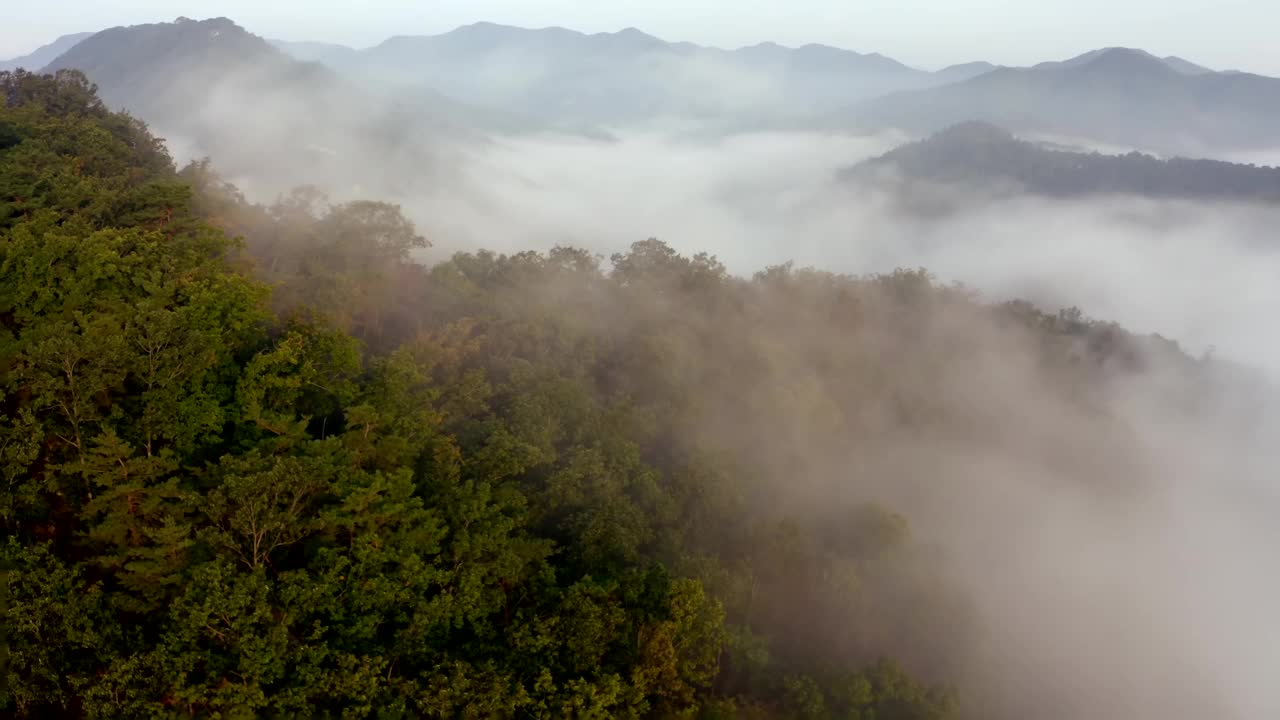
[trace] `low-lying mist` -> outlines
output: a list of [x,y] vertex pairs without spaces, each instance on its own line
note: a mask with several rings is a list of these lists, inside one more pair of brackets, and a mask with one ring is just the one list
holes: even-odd
[[[1143,718],[1266,717],[1280,712],[1280,694],[1269,672],[1280,663],[1280,630],[1271,617],[1280,600],[1280,583],[1268,571],[1271,550],[1280,540],[1271,403],[1261,395],[1246,397],[1264,408],[1250,426],[1239,425],[1239,396],[1224,396],[1190,419],[1167,412],[1162,368],[1112,386],[1100,401],[1126,436],[1107,436],[1084,415],[1064,410],[1061,389],[1046,388],[1026,349],[1013,345],[989,353],[990,363],[947,372],[941,390],[950,402],[1000,408],[1004,444],[967,445],[959,436],[876,437],[875,468],[855,466],[857,438],[842,439],[818,422],[824,390],[778,402],[770,419],[720,417],[707,437],[735,434],[758,441],[755,461],[777,452],[808,455],[798,474],[825,481],[779,485],[779,495],[814,513],[831,494],[875,496],[907,517],[918,540],[937,547],[952,581],[972,599],[982,629],[978,644],[965,650],[960,688],[991,718]],[[612,142],[560,135],[507,136],[469,145],[455,166],[428,183],[361,165],[358,155],[337,148],[338,164],[360,187],[326,187],[336,199],[387,188],[377,197],[400,203],[434,244],[421,259],[435,264],[455,252],[486,249],[507,253],[575,245],[608,256],[645,237],[658,237],[684,254],[708,251],[740,277],[786,261],[840,273],[861,274],[924,266],[943,281],[963,283],[993,302],[1022,298],[1051,310],[1069,305],[1138,333],[1157,333],[1177,341],[1193,357],[1207,352],[1274,373],[1280,370],[1280,345],[1268,331],[1280,301],[1280,249],[1272,240],[1280,208],[1109,197],[1064,201],[1025,196],[993,202],[960,187],[946,212],[919,214],[890,193],[839,183],[836,172],[906,140],[899,133],[865,137],[803,133],[745,134],[710,140],[623,129]],[[792,379],[817,375],[806,359],[784,355],[776,371]],[[234,178],[260,201],[272,199],[248,177]],[[1043,462],[1041,443],[1068,456],[1059,463]],[[278,177],[283,158],[262,158]]]
[[1261,332],[1279,298],[1280,247],[1270,240],[1280,208],[1112,197],[1067,201],[1026,196],[995,203],[957,188],[945,214],[916,214],[890,194],[836,182],[836,171],[900,145],[905,135],[857,136],[783,133],[739,135],[713,141],[687,140],[652,133],[630,132],[611,143],[559,136],[502,139],[475,149],[450,184],[398,198],[434,244],[427,261],[445,258],[454,251],[484,248],[505,252],[573,245],[609,255],[644,237],[657,237],[686,253],[709,251],[739,275],[784,262],[853,274],[890,271],[896,267],[925,267],[944,281],[965,283],[996,300],[1023,298],[1049,308],[1076,306],[1095,318],[1113,320],[1137,332],[1156,332],[1178,341],[1194,354],[1213,348],[1240,361],[1280,369],[1280,348]]
[[[915,217],[885,195],[834,183],[836,170],[888,149],[902,138],[777,134],[740,136],[703,144],[634,132],[611,144],[539,137],[499,143],[467,169],[466,191],[406,203],[437,244],[436,253],[478,246],[506,251],[568,243],[609,254],[642,235],[658,236],[684,252],[708,251],[739,275],[786,261],[854,274],[923,265],[946,281],[964,282],[993,299],[1025,298],[1048,308],[1072,305],[1140,332],[1160,332],[1195,354],[1215,345],[1219,354],[1280,370],[1280,348],[1265,330],[1280,302],[1280,252],[1268,241],[1280,210],[1112,197],[1068,202],[1026,197],[1003,203],[977,202],[941,216]],[[1170,425],[1148,396],[1119,402],[1117,408],[1135,431],[1126,458],[1138,466],[1139,496],[1122,501],[1095,491],[1114,467],[1062,473],[1022,461],[1020,451],[973,456],[965,449],[903,440],[902,453],[923,479],[885,490],[887,500],[954,563],[955,578],[975,597],[988,639],[960,687],[992,689],[991,707],[1002,717],[1202,717],[1226,711],[1247,718],[1274,713],[1280,702],[1263,670],[1280,662],[1270,611],[1280,600],[1280,585],[1262,570],[1268,550],[1280,539],[1272,519],[1280,509],[1270,482],[1276,461],[1264,432],[1248,438],[1217,430],[1215,417],[1190,427]],[[986,369],[985,392],[998,393],[1032,426],[1048,426],[1084,454],[1098,441],[1078,419],[1052,418],[1053,403],[1038,404],[1041,390],[995,368]],[[778,407],[780,412],[798,422],[812,407]]]

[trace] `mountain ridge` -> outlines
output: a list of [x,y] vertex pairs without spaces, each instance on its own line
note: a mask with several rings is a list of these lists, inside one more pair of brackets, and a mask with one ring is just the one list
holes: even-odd
[[1122,48],[1106,48],[1063,61],[1039,64],[1028,68],[999,68],[963,81],[933,88],[900,92],[854,104],[827,121],[831,126],[870,129],[890,127],[928,134],[961,122],[977,119],[1019,131],[1061,134],[1170,154],[1201,155],[1213,150],[1244,150],[1280,146],[1280,129],[1273,121],[1280,112],[1280,79],[1245,73],[1179,71],[1165,60],[1144,51]]
[[589,34],[561,27],[531,28],[476,22],[437,35],[398,35],[368,49],[336,57],[334,68],[352,75],[378,78],[392,86],[430,86],[464,102],[507,109],[550,120],[563,121],[570,118],[611,126],[671,117],[698,118],[790,114],[816,107],[830,107],[902,89],[924,87],[948,81],[878,53],[860,53],[815,43],[789,48],[769,42],[730,50],[667,41],[634,28]]
[[94,32],[80,32],[61,36],[27,54],[7,60],[0,60],[0,71],[22,69],[33,71],[42,69],[79,43],[95,34]]
[[[1002,67],[1007,67],[984,61],[959,62],[934,71],[923,70],[878,52],[862,52],[847,48],[818,43],[789,46],[770,41],[734,47],[722,47],[683,41],[668,41],[631,26],[612,32],[589,33],[559,26],[529,27],[479,20],[444,32],[431,34],[400,34],[391,36],[372,46],[361,48],[339,43],[321,41],[269,39],[269,43],[303,60],[316,60],[325,55],[343,56],[368,52],[396,42],[467,35],[511,38],[523,35],[553,35],[563,38],[601,40],[625,40],[642,47],[667,47],[687,52],[694,50],[743,55],[764,51],[780,54],[791,53],[822,53],[862,59],[894,67],[945,77],[970,76]],[[60,54],[94,33],[84,32],[60,37],[27,55],[0,61],[0,69],[14,69],[18,61],[34,57],[42,62],[27,62],[27,70],[40,69],[54,60]],[[1006,66],[1011,67],[1035,67],[1074,64],[1097,54],[1113,50],[1127,50],[1156,58],[1152,53],[1138,49],[1113,46],[1088,51],[1067,60],[1047,61],[1028,66]],[[1202,74],[1218,72],[1175,55],[1156,59],[1185,74]],[[1223,70],[1232,73],[1243,72],[1238,70]],[[53,55],[47,55],[49,50],[57,50]]]
[[1025,139],[1004,128],[980,120],[955,124],[919,141],[908,143],[839,173],[845,181],[869,180],[881,186],[886,180],[900,191],[912,192],[930,188],[954,188],[968,194],[1022,192],[1055,197],[1120,194],[1148,197],[1280,203],[1280,168],[1180,157],[1164,159],[1137,152],[1117,155],[1063,149]]
[[[119,80],[132,71],[164,86],[151,65],[175,63],[179,70],[196,55],[242,69],[253,62],[270,66],[266,72],[289,73],[297,83],[344,84],[386,96],[414,98],[410,105],[469,108],[454,114],[460,125],[475,122],[487,128],[589,128],[592,135],[607,136],[607,128],[658,123],[699,123],[725,133],[767,129],[877,130],[891,127],[923,135],[966,120],[984,120],[1015,129],[1089,138],[1103,143],[1185,154],[1280,145],[1280,129],[1270,120],[1280,114],[1280,80],[1247,73],[1216,72],[1174,56],[1160,57],[1137,48],[1109,47],[1027,67],[1004,67],[979,60],[928,72],[878,53],[862,53],[814,43],[790,48],[771,41],[729,50],[666,41],[636,28],[589,34],[562,27],[531,29],[482,21],[436,35],[397,35],[362,51],[335,44],[242,39],[230,52],[193,36],[193,45],[147,38],[144,51],[117,40],[125,29],[141,37],[164,24],[114,28],[84,39],[68,35],[70,47],[46,68],[77,66],[103,85],[105,98],[117,105],[156,108],[165,94]],[[245,31],[225,17],[196,22],[182,17],[176,25],[205,22],[202,33]],[[170,102],[169,115],[177,115],[185,101]],[[492,125],[498,114],[509,118]]]

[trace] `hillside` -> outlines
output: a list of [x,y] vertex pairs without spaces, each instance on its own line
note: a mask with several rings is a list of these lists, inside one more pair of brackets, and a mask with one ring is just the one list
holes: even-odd
[[1280,202],[1280,168],[1260,167],[1211,160],[1182,158],[1162,159],[1143,154],[1109,155],[1058,150],[1017,138],[1011,133],[986,123],[972,122],[953,126],[922,141],[908,144],[849,169],[843,176],[849,180],[914,184],[926,183],[950,186],[971,191],[984,188],[992,192],[1029,192],[1051,197],[1122,194],[1156,198]]
[[216,155],[224,172],[253,184],[255,192],[271,194],[304,182],[339,189],[359,186],[386,193],[391,178],[428,182],[453,168],[456,154],[485,139],[486,133],[537,130],[543,126],[520,116],[467,106],[426,88],[389,94],[318,63],[297,61],[226,18],[197,21],[181,18],[177,22],[114,28],[97,33],[58,58],[46,70],[78,69],[86,73],[108,105],[143,118],[169,141],[171,149],[186,158]]
[[327,87],[333,80],[332,73],[317,65],[294,62],[264,41],[225,18],[197,21],[179,18],[176,22],[111,28],[100,32],[56,58],[44,70],[78,69],[87,74],[109,104],[146,112],[162,123],[202,105],[203,90],[211,85],[216,90],[220,78],[227,77],[233,82],[256,82],[255,88],[265,93],[305,92]]
[[1280,111],[1280,79],[1242,73],[1187,73],[1175,69],[1165,61],[1138,51],[1114,47],[1067,61],[1026,68],[1001,68],[969,80],[937,88],[897,94],[856,105],[831,122],[838,126],[891,127],[931,133],[964,121],[985,121],[1019,132],[1055,133],[1172,154],[1203,155],[1215,151],[1261,148],[1280,145],[1280,127],[1273,121]]

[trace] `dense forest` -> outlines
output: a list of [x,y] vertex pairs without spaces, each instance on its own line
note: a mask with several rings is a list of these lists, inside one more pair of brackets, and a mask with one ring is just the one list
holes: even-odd
[[[994,691],[962,684],[980,624],[938,552],[894,506],[895,493],[949,476],[940,448],[994,449],[1124,493],[1129,426],[1106,403],[1110,385],[1158,366],[1176,390],[1162,397],[1172,411],[1192,413],[1205,402],[1206,366],[1159,337],[1141,337],[1070,310],[1047,314],[1023,302],[991,303],[916,269],[860,278],[780,265],[740,279],[707,255],[687,256],[652,238],[606,260],[574,247],[502,256],[478,250],[429,268],[413,258],[427,242],[395,206],[377,202],[332,203],[315,188],[301,188],[269,205],[250,203],[205,161],[178,169],[141,121],[108,111],[79,71],[53,74],[0,73],[0,525],[4,532],[3,679],[0,715],[19,718],[478,717],[836,718],[922,720],[975,716]],[[1079,432],[1054,432],[1014,408],[1033,401]]]
[[964,122],[923,140],[910,143],[844,171],[845,179],[884,181],[888,175],[905,185],[935,184],[957,188],[982,188],[989,191],[1026,192],[1055,197],[1070,197],[1123,194],[1147,197],[1264,202],[1280,202],[1280,168],[1253,166],[1214,160],[1176,157],[1163,159],[1134,151],[1120,156],[1053,149],[1015,137],[1012,133],[985,122]]

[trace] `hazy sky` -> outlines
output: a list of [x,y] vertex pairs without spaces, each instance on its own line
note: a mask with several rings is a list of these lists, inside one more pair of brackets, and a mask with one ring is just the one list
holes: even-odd
[[480,20],[534,27],[558,25],[586,31],[613,31],[632,25],[667,39],[730,47],[770,40],[789,45],[817,42],[868,52],[883,52],[909,64],[931,68],[978,58],[1012,65],[1065,57],[1090,49],[1111,45],[1138,46],[1162,55],[1175,54],[1217,68],[1238,68],[1280,76],[1280,53],[1275,51],[1275,29],[1280,26],[1280,4],[1272,0],[960,0],[522,0],[369,0],[359,3],[330,0],[57,0],[45,3],[11,2],[0,25],[0,58],[21,55],[63,34],[119,25],[171,20],[180,15],[198,18],[226,15],[259,35],[290,40],[323,40],[359,46],[374,44],[393,34],[432,34]]

